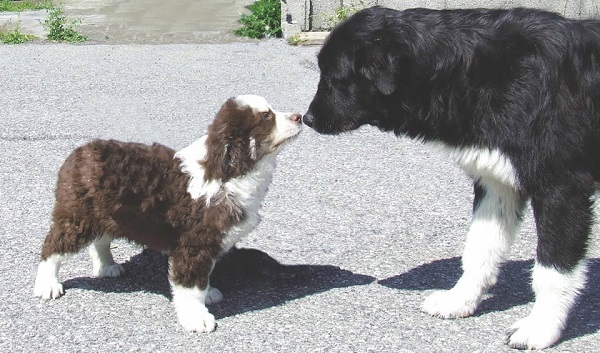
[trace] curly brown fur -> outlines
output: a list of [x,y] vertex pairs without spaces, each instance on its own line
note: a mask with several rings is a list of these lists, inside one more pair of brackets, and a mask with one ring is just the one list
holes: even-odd
[[217,259],[238,240],[252,230],[259,222],[258,212],[274,170],[276,152],[282,143],[295,137],[300,130],[300,114],[275,112],[261,96],[239,96],[230,99],[221,107],[206,136],[177,153],[172,149],[159,144],[148,145],[110,140],[96,140],[74,150],[65,161],[59,172],[52,226],[43,244],[34,293],[44,298],[56,298],[64,293],[57,274],[64,255],[75,253],[89,244],[95,275],[116,277],[123,273],[122,267],[115,263],[110,252],[110,241],[115,238],[123,238],[154,249],[170,253],[170,279],[173,289],[173,300],[181,323],[187,330],[212,331],[215,326],[214,319],[204,307],[204,303],[220,300],[220,291],[209,288],[209,276]]

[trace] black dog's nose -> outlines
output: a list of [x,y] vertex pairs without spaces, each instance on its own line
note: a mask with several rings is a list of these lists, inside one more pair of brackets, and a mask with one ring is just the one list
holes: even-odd
[[304,124],[310,127],[312,127],[314,119],[314,118],[313,114],[309,111],[303,116],[303,120]]

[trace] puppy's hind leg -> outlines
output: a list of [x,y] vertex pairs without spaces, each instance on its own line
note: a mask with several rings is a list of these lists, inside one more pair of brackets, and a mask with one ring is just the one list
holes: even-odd
[[462,259],[463,275],[452,289],[434,292],[424,302],[422,309],[431,315],[446,318],[466,317],[473,314],[487,291],[496,283],[501,264],[505,261],[505,257],[514,240],[516,232],[520,224],[525,203],[524,198],[513,187],[493,181],[480,180],[475,183],[475,195],[472,221],[467,236],[467,240]]
[[93,275],[100,278],[105,277],[118,277],[125,273],[122,265],[115,263],[110,249],[110,245],[112,240],[112,235],[104,234],[92,242],[89,248],[89,252],[93,265]]
[[56,253],[42,260],[39,265],[38,268],[34,286],[34,295],[46,299],[54,299],[58,298],[64,294],[64,290],[62,285],[60,282],[58,274],[61,264],[67,255]]
[[82,248],[89,244],[92,238],[86,226],[75,223],[72,219],[67,220],[55,220],[55,221],[45,239],[42,247],[40,264],[39,264],[34,287],[34,295],[46,299],[54,299],[63,295],[64,291],[58,275],[61,264],[67,257],[78,252]]

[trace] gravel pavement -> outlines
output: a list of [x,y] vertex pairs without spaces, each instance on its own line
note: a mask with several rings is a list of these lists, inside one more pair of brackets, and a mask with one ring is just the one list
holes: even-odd
[[[93,138],[110,138],[148,143],[155,141],[180,149],[201,136],[224,99],[242,93],[262,94],[279,110],[305,112],[317,85],[316,47],[292,47],[277,39],[259,42],[220,44],[153,45],[51,44],[0,45],[0,266],[2,295],[0,299],[0,352],[487,352],[513,352],[503,344],[505,329],[531,309],[533,296],[528,283],[536,241],[530,211],[496,288],[473,317],[455,320],[434,319],[418,310],[422,302],[432,290],[450,288],[460,275],[460,257],[471,210],[471,182],[435,149],[368,128],[341,136],[320,136],[308,128],[281,154],[274,180],[263,206],[263,222],[215,271],[213,283],[224,292],[225,301],[210,308],[220,325],[214,334],[186,333],[178,324],[170,300],[165,257],[119,240],[114,244],[115,259],[125,264],[126,276],[118,279],[91,279],[91,263],[86,253],[75,256],[60,269],[67,295],[57,300],[44,301],[31,295],[40,248],[49,226],[57,170],[71,149]],[[600,352],[600,261],[597,230],[592,243],[589,285],[574,312],[563,341],[546,352]]]

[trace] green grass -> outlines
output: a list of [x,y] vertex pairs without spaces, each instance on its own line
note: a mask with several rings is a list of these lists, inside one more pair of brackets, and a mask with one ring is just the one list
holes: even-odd
[[288,44],[295,46],[300,45],[306,42],[307,40],[305,36],[304,37],[302,33],[300,33],[290,37],[288,40]]
[[280,0],[259,0],[247,7],[252,12],[250,15],[242,14],[240,21],[243,27],[233,32],[237,35],[253,38],[278,37],[282,37],[281,24],[281,7]]
[[20,1],[4,0],[0,0],[0,12],[21,12],[27,10],[38,10],[49,9],[53,7],[52,1],[46,0],[30,0]]
[[[64,11],[63,5],[55,5],[49,0],[28,0],[22,1],[0,0],[0,11],[22,12],[20,11],[46,9],[48,13],[47,19],[43,23],[44,28],[48,31],[47,40],[74,43],[85,42],[88,38],[77,32],[75,28],[81,21],[68,18]],[[36,38],[35,36],[24,34],[19,31],[19,22],[14,30],[6,30],[7,25],[0,29],[0,41],[4,43],[9,43],[13,44],[22,43]]]
[[0,29],[0,42],[7,44],[19,44],[36,39],[36,37],[32,35],[26,34],[20,32],[19,27],[20,22],[18,22],[14,30],[11,31],[3,29]]
[[48,17],[44,22],[44,27],[48,32],[47,39],[53,41],[76,43],[80,43],[86,41],[88,38],[76,31],[74,27],[80,23],[80,20],[69,19],[61,6],[56,6],[48,10]]

